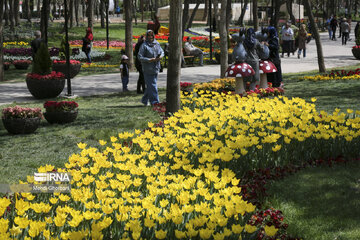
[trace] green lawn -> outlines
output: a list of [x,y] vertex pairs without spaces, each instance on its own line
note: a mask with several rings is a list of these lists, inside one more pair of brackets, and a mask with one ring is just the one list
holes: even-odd
[[292,176],[288,177],[284,180],[274,182],[269,189],[270,198],[266,204],[284,212],[285,222],[289,223],[288,231],[291,235],[304,237],[305,240],[360,240],[360,161],[335,165],[331,168],[327,166],[310,168],[299,172]]
[[[57,167],[63,167],[69,156],[80,151],[77,147],[77,143],[84,142],[94,146],[98,146],[98,140],[103,139],[107,141],[111,136],[115,136],[120,132],[128,131],[132,132],[136,129],[145,129],[147,126],[147,122],[160,122],[160,116],[148,107],[144,107],[140,102],[142,95],[137,95],[134,91],[126,94],[122,93],[102,96],[85,97],[76,99],[79,105],[79,112],[77,120],[73,123],[63,125],[55,124],[48,124],[46,120],[42,120],[40,127],[34,134],[24,135],[9,135],[0,122],[0,159],[1,163],[0,170],[0,183],[12,183],[16,182],[20,179],[25,180],[26,175],[32,175],[40,165],[51,164]],[[44,101],[36,101],[35,103],[27,104],[20,104],[24,107],[42,107]],[[165,92],[160,90],[160,98],[164,99]]]

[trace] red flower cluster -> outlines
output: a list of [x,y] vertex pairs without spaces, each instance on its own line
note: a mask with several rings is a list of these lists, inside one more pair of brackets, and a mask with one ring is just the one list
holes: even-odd
[[45,108],[47,112],[55,112],[62,111],[60,112],[67,111],[72,111],[78,108],[78,104],[74,101],[59,101],[61,102],[53,101],[48,101],[44,103],[44,108]]
[[52,79],[53,80],[60,80],[65,78],[65,75],[63,73],[59,72],[52,71],[51,73],[46,75],[42,75],[34,73],[28,73],[26,77],[29,79],[48,80]]
[[[357,70],[351,71],[353,70],[348,71],[344,70],[332,70],[332,72],[328,75],[324,75],[327,76],[333,77],[338,76],[340,77],[345,76],[360,75],[360,68],[355,69]],[[359,47],[360,49],[360,46]]]
[[14,106],[16,107],[8,107],[3,109],[2,112],[3,116],[1,117],[4,119],[18,119],[33,118],[38,117],[42,118],[41,108],[23,108],[19,106]]
[[3,65],[11,65],[11,63],[9,62],[3,62]]
[[30,60],[14,60],[13,63],[15,65],[30,65],[32,61]]
[[355,49],[359,49],[360,47],[360,45],[356,45],[351,48]]
[[[66,64],[66,60],[55,60],[54,59],[53,64]],[[74,60],[70,60],[70,64],[74,65],[77,64],[81,64],[80,61]]]

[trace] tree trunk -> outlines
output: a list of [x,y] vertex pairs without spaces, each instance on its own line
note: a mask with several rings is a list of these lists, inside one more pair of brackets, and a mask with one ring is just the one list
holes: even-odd
[[218,0],[213,0],[213,9],[214,9],[212,22],[213,26],[213,32],[214,32],[218,31],[219,23],[219,13],[218,4]]
[[137,25],[137,2],[136,0],[132,0],[132,11],[133,17],[135,21],[135,25]]
[[48,40],[48,29],[49,11],[49,0],[43,0],[41,11],[40,28],[42,36],[42,37],[47,44]]
[[19,26],[20,22],[19,5],[19,0],[15,0],[14,3],[14,16],[15,26]]
[[26,17],[28,22],[30,23],[31,21],[31,15],[30,2],[29,0],[25,0],[26,12]]
[[159,0],[154,0],[154,14],[157,15],[157,13],[159,6]]
[[198,0],[197,1],[196,5],[195,7],[192,12],[192,13],[188,22],[187,29],[191,28],[194,18],[198,9],[200,5],[200,1]]
[[248,0],[244,0],[244,4],[242,8],[241,13],[238,20],[237,24],[241,26],[244,26],[244,18],[246,11],[247,6],[249,1]]
[[[4,77],[3,60],[3,22],[4,21],[0,21],[0,82],[3,81],[4,81]],[[4,7],[3,9],[4,3],[6,1],[0,0],[0,18],[1,20],[3,19],[4,11]]]
[[88,4],[87,9],[88,24],[88,28],[89,26],[92,30],[93,27],[94,19],[93,3],[93,0],[88,0],[87,3]]
[[189,10],[189,0],[184,0],[184,5],[182,20],[182,36],[184,36],[184,33],[186,25],[188,20]]
[[70,1],[69,2],[69,20],[70,24],[69,26],[71,29],[74,25],[74,0]]
[[293,0],[287,0],[286,3],[286,5],[287,11],[290,17],[292,24],[294,24],[295,26],[296,22],[296,21],[292,11],[292,8]]
[[226,27],[228,37],[229,35],[229,29],[230,23],[232,19],[232,2],[231,0],[227,0],[226,18]]
[[141,22],[144,22],[144,0],[140,0],[140,4],[141,18]]
[[37,1],[37,15],[40,19],[41,17],[41,11],[40,8],[41,10],[40,6],[40,2],[42,1],[38,0]]
[[220,21],[219,31],[220,37],[220,52],[221,50],[220,58],[221,72],[221,76],[219,77],[223,78],[225,77],[225,73],[228,67],[228,40],[226,24],[226,20],[227,16],[226,15],[227,9],[226,4],[227,6],[227,0],[221,0],[221,4]]
[[76,26],[79,26],[79,7],[80,3],[79,0],[75,0],[75,6],[74,4],[75,12],[75,18]]
[[280,8],[281,4],[280,0],[274,0],[275,4],[275,11],[272,24],[270,24],[276,28],[276,29],[278,28],[278,24],[280,17]]
[[15,30],[14,14],[14,0],[9,0],[9,14],[10,28],[13,33]]
[[209,9],[208,10],[209,5],[209,1],[207,0],[203,0],[205,1],[204,12],[202,19],[202,21],[205,21],[207,17]]
[[131,69],[132,68],[133,62],[133,53],[132,34],[132,8],[131,10],[132,5],[130,0],[125,0],[123,3],[124,12],[125,16],[125,52],[129,59],[129,64]]
[[314,17],[312,12],[311,10],[311,6],[309,0],[303,0],[304,6],[308,15],[309,19],[312,29],[312,33],[315,39],[316,43],[318,60],[319,70],[320,73],[324,73],[326,70],[324,62],[324,59],[322,50],[322,46],[320,38],[317,27],[315,23]]
[[253,18],[254,30],[257,31],[258,29],[259,24],[258,23],[258,6],[257,2],[258,2],[257,0],[253,0]]
[[170,0],[170,5],[169,34],[169,57],[168,61],[169,63],[167,73],[166,101],[166,114],[168,115],[172,114],[176,112],[180,109],[180,88],[181,66],[182,37],[182,27],[181,29],[182,21],[182,0]]
[[4,0],[4,11],[3,13],[5,21],[5,26],[8,26],[9,24],[9,13],[8,4],[9,0]]
[[100,1],[99,7],[100,11],[101,27],[101,28],[105,28],[105,5],[104,1]]

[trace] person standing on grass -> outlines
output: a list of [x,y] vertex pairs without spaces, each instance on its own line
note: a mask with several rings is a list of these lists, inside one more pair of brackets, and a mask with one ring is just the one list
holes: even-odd
[[137,83],[137,93],[140,94],[145,92],[146,86],[145,87],[144,73],[143,73],[141,61],[139,59],[138,55],[140,48],[144,41],[144,37],[142,34],[138,40],[138,41],[135,46],[134,57],[135,55],[135,66],[137,70],[139,73],[139,77]]
[[298,58],[300,58],[301,53],[303,50],[303,56],[305,59],[306,55],[306,47],[307,33],[305,24],[301,24],[300,29],[298,33],[298,49],[299,47],[298,54]]
[[40,31],[36,31],[34,32],[35,38],[35,39],[31,41],[32,57],[34,62],[35,60],[35,56],[37,51],[40,47],[41,43],[44,42],[42,38],[41,37],[41,33]]
[[346,19],[345,17],[342,21],[341,25],[342,37],[342,45],[346,45],[347,41],[349,37],[350,28],[349,24]]
[[122,82],[123,92],[125,92],[129,91],[127,85],[128,87],[129,79],[129,70],[128,57],[125,55],[123,55],[121,59],[120,70]]
[[269,55],[269,60],[276,66],[277,70],[277,72],[267,74],[268,82],[272,83],[273,87],[280,87],[282,81],[281,60],[279,54],[279,43],[278,34],[276,28],[272,26],[268,26],[268,38],[267,43],[268,41]]
[[157,86],[157,82],[158,74],[160,70],[160,61],[163,56],[164,58],[164,52],[159,43],[155,40],[155,36],[153,30],[147,30],[146,34],[146,38],[145,42],[141,46],[138,55],[139,60],[141,61],[142,67],[143,72],[146,85],[146,89],[143,97],[141,101],[146,107],[150,104],[153,105],[159,103],[159,99]]
[[87,62],[90,63],[91,63],[91,58],[90,54],[92,46],[93,36],[92,31],[90,27],[88,27],[86,31],[86,34],[84,38],[83,37],[83,42],[82,51],[86,54],[87,58]]

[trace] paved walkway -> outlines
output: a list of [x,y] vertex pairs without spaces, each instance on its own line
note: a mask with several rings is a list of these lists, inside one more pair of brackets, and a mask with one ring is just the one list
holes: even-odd
[[[109,93],[120,92],[122,87],[120,77],[120,73],[115,73],[111,74],[105,74],[89,76],[77,77],[72,80],[72,87],[73,93],[79,96],[99,95]],[[347,45],[342,46],[340,37],[335,41],[329,40],[327,33],[321,33],[321,37],[326,68],[330,68],[346,66],[358,64],[360,62],[352,56],[351,48],[355,45],[354,39],[356,38],[351,34],[352,40]],[[311,40],[308,46],[306,58],[297,59],[297,54],[282,58],[282,67],[283,73],[300,72],[304,71],[317,70],[318,68],[315,40]],[[0,84],[0,105],[15,102],[28,102],[34,100],[27,88],[25,82],[20,83],[12,83]],[[195,83],[202,82],[206,82],[219,77],[220,73],[220,65],[208,65],[201,67],[190,67],[181,69],[181,81]],[[133,72],[130,75],[129,90],[136,90],[136,84],[139,73]],[[164,72],[159,74],[158,88],[166,88],[167,68]],[[65,86],[63,94],[67,91]]]

